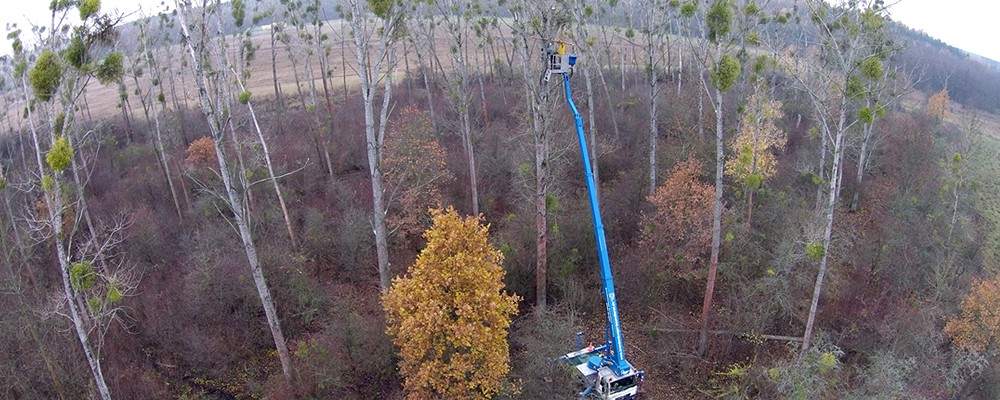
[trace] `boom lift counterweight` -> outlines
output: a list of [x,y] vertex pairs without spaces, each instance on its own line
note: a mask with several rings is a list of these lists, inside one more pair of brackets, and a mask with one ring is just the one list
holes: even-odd
[[557,42],[555,46],[547,49],[545,59],[547,66],[542,82],[547,82],[552,74],[561,74],[567,102],[574,116],[576,131],[583,163],[595,235],[602,289],[608,317],[605,342],[602,346],[583,348],[560,357],[560,361],[574,369],[585,384],[585,389],[579,394],[581,399],[590,396],[608,400],[631,400],[637,398],[644,372],[633,367],[626,359],[617,306],[617,302],[604,231],[592,168],[588,156],[587,143],[584,135],[582,118],[572,99],[570,80],[577,58],[576,54],[566,54],[565,43]]

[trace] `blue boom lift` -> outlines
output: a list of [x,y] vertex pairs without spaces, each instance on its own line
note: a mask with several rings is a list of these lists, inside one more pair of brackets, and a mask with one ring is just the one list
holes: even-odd
[[585,388],[580,394],[581,399],[590,396],[608,400],[632,400],[638,397],[640,385],[644,376],[644,372],[635,368],[626,360],[611,269],[592,168],[588,156],[587,143],[584,135],[582,118],[572,99],[570,81],[577,58],[576,54],[566,54],[564,43],[558,42],[546,51],[547,68],[542,82],[547,82],[552,74],[561,74],[567,102],[574,116],[576,129],[586,180],[598,254],[602,288],[608,316],[605,343],[598,347],[582,348],[582,341],[578,333],[578,350],[560,357],[559,361],[569,366],[584,382]]

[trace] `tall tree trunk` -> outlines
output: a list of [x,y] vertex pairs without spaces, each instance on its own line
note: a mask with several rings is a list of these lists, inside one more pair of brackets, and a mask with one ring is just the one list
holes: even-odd
[[841,173],[843,139],[845,135],[845,131],[847,102],[845,97],[841,103],[837,133],[833,145],[833,161],[828,188],[828,196],[824,212],[825,216],[825,227],[823,239],[823,253],[814,287],[810,308],[807,319],[799,360],[803,358],[810,348],[818,305],[824,278],[827,271],[834,216],[838,196],[840,179],[836,179]]
[[[596,104],[594,100],[594,93],[591,75],[589,65],[585,64],[582,67],[585,80],[585,86],[587,94],[588,121],[589,127],[588,131],[589,135],[588,139],[590,144],[589,155],[590,162],[595,185],[595,191],[598,198],[600,198],[600,181],[598,157],[599,157],[596,122],[595,113],[596,115]],[[614,118],[614,113],[612,109],[612,121]]]
[[[873,117],[870,123],[864,125],[864,135],[860,150],[859,155],[856,173],[856,185],[852,198],[850,209],[852,212],[857,211],[860,198],[860,193],[863,187],[864,173],[868,163],[871,150],[871,140],[873,136],[876,119]],[[869,101],[869,108],[871,106]]]
[[480,211],[479,206],[477,176],[474,145],[472,135],[472,131],[469,113],[467,108],[462,114],[463,134],[463,142],[466,154],[469,172],[470,186],[470,192],[472,211],[472,215],[479,215]]
[[658,121],[657,107],[658,93],[657,75],[654,67],[652,67],[652,60],[650,60],[651,65],[649,75],[649,105],[650,109],[649,114],[649,137],[648,160],[649,171],[648,172],[648,185],[647,189],[649,197],[655,194],[656,188],[657,166],[657,161]]
[[127,89],[121,79],[118,79],[118,85],[120,105],[122,114],[126,127],[126,142],[130,144],[134,138],[134,134],[130,117],[129,118],[128,103],[128,96]]
[[[705,137],[704,109],[704,100],[705,92],[699,89],[698,94],[698,100],[697,123],[698,131],[700,139]],[[707,87],[704,76],[704,73],[699,73],[699,78],[703,87]]]
[[[388,251],[386,220],[387,208],[384,199],[384,189],[382,181],[381,155],[390,108],[393,88],[393,75],[396,65],[396,52],[394,47],[396,38],[396,29],[400,24],[398,10],[391,12],[387,20],[380,21],[382,28],[376,29],[365,5],[358,1],[352,1],[348,4],[354,16],[350,21],[354,39],[357,68],[365,115],[365,134],[371,186],[373,199],[373,229],[375,236],[380,288],[384,293],[391,286],[391,274]],[[375,120],[374,103],[379,94],[379,85],[384,85],[381,95],[382,106],[379,112],[379,121]],[[377,37],[378,41],[373,58],[371,54],[372,47],[371,40]]]
[[[244,214],[246,209],[231,180],[223,145],[223,125],[217,112],[212,106],[205,83],[203,58],[198,58],[182,12],[177,13],[189,53],[197,87],[202,111],[207,120],[212,135],[219,168],[219,174],[223,181],[227,197],[248,261],[253,279],[264,309],[267,322],[273,338],[286,382],[291,386],[293,379],[293,367],[276,308],[259,261],[253,237]],[[202,25],[203,41],[205,33]],[[204,51],[204,42],[202,42],[202,51]],[[178,9],[184,9],[177,4]]]
[[[459,11],[461,6],[453,4],[442,4],[439,10],[444,16],[443,20],[451,41],[452,51],[450,52],[454,76],[449,79],[452,83],[449,87],[459,115],[461,135],[469,173],[470,201],[473,216],[479,214],[479,206],[477,177],[475,159],[474,141],[470,117],[472,105],[471,73],[470,58],[468,54],[468,39],[469,33],[466,28],[466,22],[463,15],[453,15],[452,12]],[[432,25],[429,29],[433,31],[434,27]],[[433,35],[428,39],[433,40]]]
[[[168,75],[170,79],[172,101],[174,106],[174,113],[178,119],[183,146],[190,144],[191,140],[188,136],[188,132],[186,119],[188,104],[186,89],[183,93],[184,94],[183,105],[178,102],[175,85],[176,81],[174,77],[175,73],[171,72]],[[187,88],[185,75],[181,72],[179,72],[182,82],[182,88],[183,88]],[[166,51],[171,55],[172,49],[168,48]],[[183,50],[181,50],[181,59],[183,59]],[[169,58],[168,63],[172,62]]]
[[[56,189],[51,189],[44,193],[48,220],[52,231],[52,238],[56,248],[57,260],[62,281],[65,300],[73,323],[75,332],[80,343],[96,386],[98,393],[103,400],[111,400],[111,395],[98,359],[89,340],[88,329],[77,305],[77,298],[72,289],[69,274],[70,268],[68,256],[65,249],[62,215],[64,205],[62,196],[58,194],[59,183],[56,183]],[[35,153],[39,176],[46,176],[47,172],[42,161],[42,152],[30,106],[27,110],[30,129],[35,148]],[[30,98],[27,82],[22,75],[21,81],[26,103]]]
[[[825,126],[820,129],[820,137],[821,145],[819,154],[820,158],[818,166],[819,180],[821,181],[826,179],[826,165],[827,167],[826,157],[828,150],[827,138],[829,133]],[[818,213],[822,208],[823,192],[823,185],[821,182],[817,187],[816,194],[815,209]]]
[[[608,113],[610,115],[614,132],[616,138],[620,137],[620,132],[617,117],[618,107],[615,105],[610,93],[610,88],[606,80],[605,74],[602,68],[597,69],[599,79],[600,79],[606,101],[607,101]],[[597,172],[595,168],[595,180],[597,176]],[[598,144],[594,141],[594,147]],[[587,70],[585,69],[585,75]]]
[[[167,153],[166,153],[163,141],[159,113],[157,109],[158,98],[154,97],[151,101],[150,107],[154,124],[155,142],[158,159],[172,198],[178,217],[183,218],[180,204],[170,170]],[[150,67],[150,80],[161,81],[159,70],[146,46],[144,41],[143,48],[147,63]],[[154,89],[157,85],[151,85]]]
[[[297,250],[299,245],[295,234],[286,203],[281,187],[278,181],[278,177],[275,173],[270,155],[269,147],[260,127],[257,117],[251,102],[248,100],[246,104],[259,140],[264,157],[265,164],[274,190],[278,200],[285,224],[286,230],[288,234],[294,250]],[[234,76],[242,91],[247,90],[239,76]]]
[[721,223],[723,204],[723,178],[725,157],[724,152],[724,137],[722,108],[723,104],[722,90],[716,89],[715,94],[716,134],[716,152],[715,197],[712,230],[712,244],[710,261],[701,317],[702,325],[699,340],[699,357],[704,356],[707,347],[708,333],[710,324],[712,304],[718,268],[721,239]]
[[276,56],[277,38],[276,29],[272,23],[272,29],[270,29],[271,56],[272,78],[273,87],[278,111],[275,115],[278,119],[276,123],[280,133],[281,126],[280,117],[284,110],[283,98],[279,84],[276,63]]
[[322,42],[323,38],[322,33],[322,26],[318,19],[319,7],[319,3],[316,10],[317,16],[315,24],[315,35],[317,57],[319,65],[324,97],[328,113],[333,116],[334,111],[330,91],[327,72],[328,69],[326,53],[322,47]]
[[[547,197],[548,178],[547,174],[548,143],[548,136],[541,122],[534,122],[535,128],[535,168],[536,172],[535,191],[536,255],[536,304],[539,309],[544,311],[547,306]],[[536,121],[543,116],[536,115]]]
[[426,65],[422,53],[418,51],[417,56],[419,67],[420,68],[428,102],[428,107],[433,127],[436,132],[437,130],[437,121],[435,109],[435,104],[433,92],[433,82],[430,78],[428,72],[430,67]]
[[[523,78],[525,82],[525,90],[531,113],[531,124],[534,138],[535,156],[535,185],[534,190],[536,241],[536,307],[540,310],[545,310],[547,306],[547,225],[548,165],[550,150],[550,139],[548,134],[549,90],[539,81],[532,65],[540,61],[537,57],[530,57],[531,41],[532,39],[526,31],[527,27],[523,26],[517,32],[517,50],[521,58]],[[524,23],[519,21],[515,23]]]

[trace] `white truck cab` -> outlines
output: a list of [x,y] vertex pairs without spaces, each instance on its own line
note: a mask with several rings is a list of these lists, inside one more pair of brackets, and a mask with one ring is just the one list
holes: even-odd
[[639,388],[642,378],[642,372],[634,369],[622,376],[617,376],[610,366],[598,364],[597,369],[593,368],[595,363],[590,361],[594,358],[601,358],[606,345],[596,349],[592,348],[585,348],[565,355],[559,359],[574,370],[574,374],[582,380],[586,389],[580,393],[580,398],[595,398],[605,400],[633,400],[638,398]]

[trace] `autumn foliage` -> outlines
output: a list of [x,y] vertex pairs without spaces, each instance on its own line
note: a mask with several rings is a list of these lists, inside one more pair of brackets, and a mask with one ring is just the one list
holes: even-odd
[[975,283],[971,291],[962,301],[960,305],[961,315],[952,319],[946,324],[944,332],[951,337],[955,346],[962,348],[979,351],[989,350],[995,353],[1000,347],[996,346],[1000,343],[1000,312],[996,311],[1000,308],[1000,277]]
[[411,107],[402,110],[398,118],[391,123],[385,142],[383,169],[392,209],[388,217],[390,227],[398,227],[404,234],[417,235],[428,227],[430,220],[426,210],[433,207],[441,207],[441,188],[455,179],[445,165],[445,150],[434,136],[433,125],[427,113]]
[[731,145],[732,151],[736,155],[725,163],[725,174],[733,177],[741,184],[751,190],[758,189],[765,180],[773,176],[777,172],[776,159],[772,151],[783,149],[787,141],[787,134],[775,124],[782,118],[782,103],[754,93],[748,101],[748,108],[741,118],[739,130]]
[[399,350],[399,367],[408,399],[453,398],[490,398],[500,392],[504,378],[510,371],[510,359],[507,336],[512,316],[516,314],[518,297],[504,292],[503,254],[487,242],[488,227],[481,224],[480,217],[462,217],[451,207],[446,210],[431,210],[434,225],[424,233],[427,244],[405,276],[396,278],[382,300],[387,316],[387,332]]
[[948,117],[950,113],[948,109],[950,101],[949,93],[947,89],[944,89],[932,95],[928,98],[927,109],[928,114],[937,119],[942,120]]
[[655,211],[644,216],[644,242],[658,251],[666,251],[671,253],[662,255],[683,262],[691,262],[686,266],[693,269],[696,263],[703,258],[711,243],[714,196],[714,188],[699,179],[702,169],[702,163],[693,157],[674,166],[667,178],[648,200],[654,205]]
[[214,146],[214,141],[208,137],[203,137],[193,141],[188,147],[187,152],[186,164],[194,166],[217,166],[216,153]]

